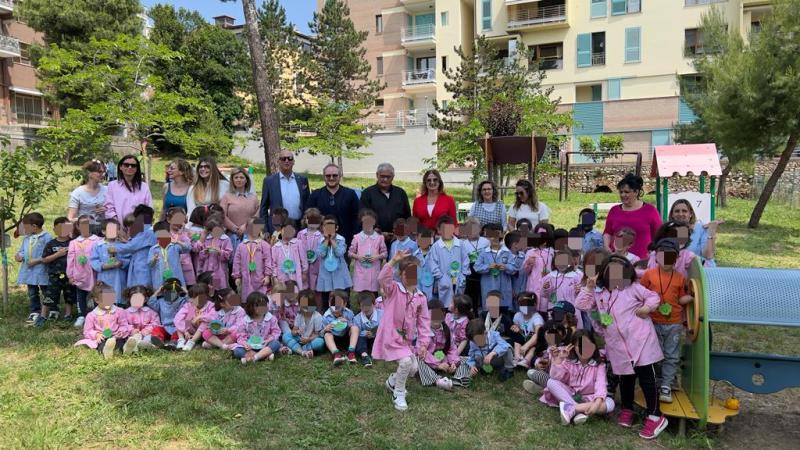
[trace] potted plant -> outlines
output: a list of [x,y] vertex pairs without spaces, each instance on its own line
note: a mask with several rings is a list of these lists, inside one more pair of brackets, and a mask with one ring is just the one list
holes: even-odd
[[485,152],[487,162],[494,164],[536,164],[543,157],[547,141],[547,137],[523,136],[516,135],[523,118],[523,108],[517,100],[503,94],[494,98],[484,110],[479,112],[479,120],[487,133],[486,137],[479,139],[478,143]]

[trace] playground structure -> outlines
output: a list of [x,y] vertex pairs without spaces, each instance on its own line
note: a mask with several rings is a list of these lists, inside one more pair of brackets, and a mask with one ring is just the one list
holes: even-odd
[[[706,223],[715,219],[716,177],[721,176],[722,172],[719,158],[715,144],[687,144],[683,145],[668,145],[655,147],[650,176],[656,179],[656,206],[665,222],[668,218],[669,210],[673,201],[683,198],[690,201],[695,211],[695,216]],[[699,193],[689,192],[681,192],[670,195],[668,179],[673,176],[689,176],[689,174],[699,177]],[[705,192],[706,177],[710,178],[710,188],[708,193]]]

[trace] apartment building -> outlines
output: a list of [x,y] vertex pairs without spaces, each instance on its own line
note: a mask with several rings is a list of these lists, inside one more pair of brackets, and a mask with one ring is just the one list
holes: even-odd
[[383,80],[387,85],[376,104],[377,112],[369,119],[390,128],[415,126],[422,121],[433,100],[447,101],[442,70],[458,64],[453,48],[460,45],[468,48],[477,35],[485,35],[497,46],[501,57],[512,56],[522,45],[532,50],[533,57],[546,72],[545,86],[553,86],[553,96],[561,99],[562,108],[570,109],[581,125],[571,131],[571,149],[577,149],[578,136],[589,136],[597,140],[602,134],[622,134],[625,139],[625,150],[642,152],[647,159],[653,146],[671,143],[674,124],[695,120],[693,113],[682,100],[677,76],[694,77],[690,54],[704,52],[702,34],[698,29],[702,16],[712,5],[723,8],[731,30],[739,32],[746,38],[760,30],[760,19],[770,11],[769,1],[762,0],[386,0],[348,0],[352,18],[357,28],[370,33],[365,45],[375,78]]

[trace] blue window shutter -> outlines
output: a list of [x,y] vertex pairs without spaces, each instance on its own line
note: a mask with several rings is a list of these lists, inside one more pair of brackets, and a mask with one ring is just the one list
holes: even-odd
[[651,156],[653,153],[654,146],[669,145],[672,143],[671,136],[671,130],[652,130],[651,137]]
[[577,39],[577,67],[590,67],[592,62],[591,47],[592,49],[591,34],[587,33],[582,34],[578,34]]
[[611,0],[612,5],[611,14],[614,15],[621,15],[626,14],[627,6],[627,0]]
[[411,71],[414,70],[414,61],[413,57],[407,56],[407,70]]
[[482,30],[491,30],[491,0],[482,0]]
[[684,98],[679,98],[679,123],[684,124],[693,123],[697,119],[696,115],[689,105],[682,99]]
[[633,62],[637,62],[641,61],[641,28],[639,27],[625,28],[625,63]]
[[591,7],[591,13],[590,18],[599,18],[607,16],[607,0],[590,0],[591,2],[590,9]]
[[579,122],[573,129],[574,135],[598,134],[602,134],[604,126],[603,116],[604,106],[603,102],[591,102],[587,103],[575,103],[573,109],[573,117],[575,121]]
[[608,100],[619,100],[621,97],[621,79],[617,78],[608,80],[608,91],[607,89]]
[[591,85],[592,96],[592,100],[593,102],[597,102],[602,101],[602,89],[601,85],[593,85],[592,87]]

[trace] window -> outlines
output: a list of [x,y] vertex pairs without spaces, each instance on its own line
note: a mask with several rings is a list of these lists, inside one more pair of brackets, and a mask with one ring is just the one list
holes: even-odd
[[685,55],[688,56],[701,55],[705,53],[703,46],[703,34],[701,29],[685,29]]
[[418,71],[435,70],[435,65],[436,59],[434,55],[429,57],[421,57],[416,59],[416,70]]
[[380,76],[384,74],[384,64],[383,57],[377,57],[376,64],[376,71],[378,76]]
[[384,105],[384,99],[382,98],[378,98],[376,99],[375,100],[375,107],[383,107]]
[[641,12],[641,0],[628,0],[627,7],[627,12],[628,14]]
[[440,13],[440,22],[441,26],[447,26],[449,21],[448,12],[445,11]]
[[25,43],[19,42],[20,50],[20,57],[14,57],[13,60],[14,63],[29,65],[31,64],[30,55],[30,45]]
[[491,0],[482,0],[482,30],[486,31],[491,29]]
[[590,33],[580,34],[577,37],[577,67],[587,67],[605,64],[605,32]]
[[375,18],[375,24],[376,34],[380,34],[383,33],[383,19],[382,15],[376,15]]
[[442,61],[441,65],[442,71],[446,71],[447,69],[447,56],[442,56]]
[[625,28],[625,63],[640,62],[641,60],[641,31],[640,27]]
[[617,78],[613,79],[608,79],[608,100],[619,100],[621,97],[621,79]]
[[611,0],[611,15],[621,15],[641,12],[641,0]]
[[448,104],[448,100],[442,100],[442,108],[445,109],[447,108]]
[[540,70],[555,70],[563,68],[563,43],[554,43],[550,44],[543,44],[535,46],[531,46],[529,49],[531,52],[534,62],[537,62]]
[[590,17],[594,18],[607,17],[607,0],[591,0],[590,9],[591,13]]
[[762,21],[752,21],[750,30],[751,34],[755,35],[759,33],[760,33],[762,27],[761,22]]
[[15,114],[17,123],[34,124],[43,124],[43,105],[41,97],[18,94],[15,93],[12,107]]
[[602,101],[602,86],[600,85],[592,85],[591,88],[591,101],[595,102],[600,101]]

